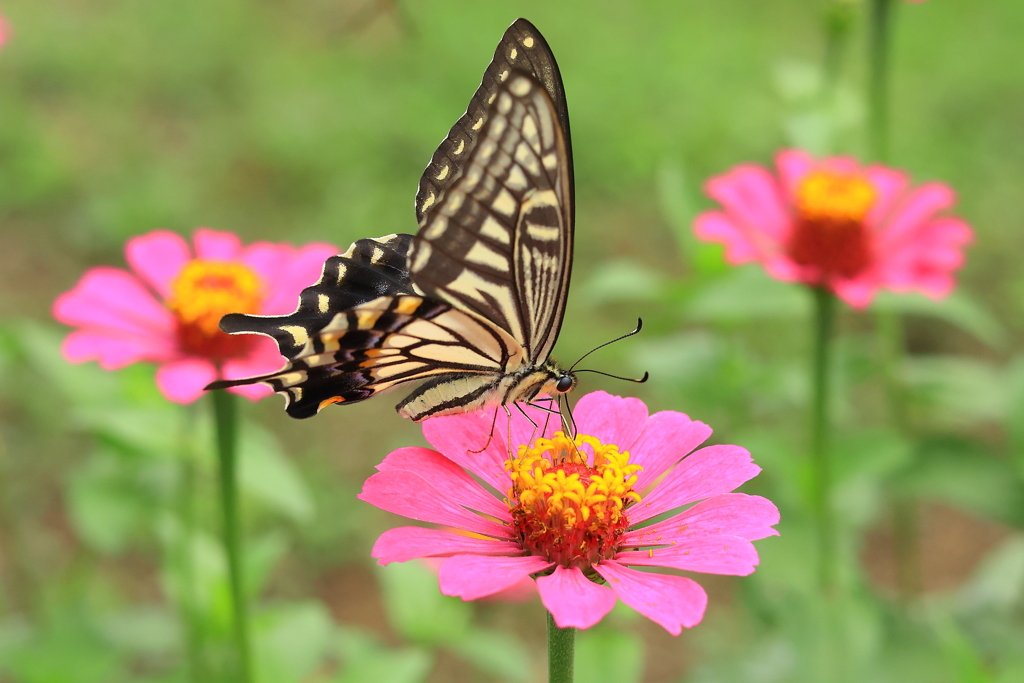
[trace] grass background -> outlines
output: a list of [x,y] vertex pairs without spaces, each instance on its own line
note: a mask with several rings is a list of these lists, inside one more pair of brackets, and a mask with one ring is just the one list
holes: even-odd
[[[945,180],[960,194],[957,210],[977,231],[957,298],[939,307],[913,297],[883,299],[878,307],[904,314],[906,357],[884,376],[873,314],[842,314],[837,419],[846,598],[834,612],[815,603],[804,462],[809,302],[802,290],[770,282],[755,269],[729,270],[716,250],[690,238],[691,217],[711,204],[699,190],[704,179],[742,161],[769,163],[775,150],[794,143],[818,153],[864,154],[864,2],[845,2],[852,28],[834,93],[821,95],[825,3],[812,0],[612,3],[270,0],[6,0],[0,8],[14,29],[0,60],[0,677],[21,683],[188,680],[182,595],[192,595],[212,672],[226,631],[222,559],[217,550],[205,405],[179,411],[154,394],[151,369],[136,367],[113,375],[63,363],[49,305],[93,264],[122,265],[125,238],[161,227],[187,233],[201,225],[238,232],[246,240],[348,242],[415,228],[412,199],[423,165],[470,97],[503,29],[520,15],[539,26],[559,59],[572,118],[578,205],[573,289],[557,355],[569,361],[645,318],[643,337],[601,353],[594,366],[612,372],[652,372],[652,382],[640,388],[588,376],[582,388],[637,393],[654,409],[680,409],[716,428],[715,441],[746,445],[766,471],[749,489],[770,496],[783,509],[782,537],[759,542],[763,567],[750,579],[699,578],[713,596],[705,624],[675,640],[623,610],[580,640],[581,681],[825,681],[835,666],[848,666],[850,680],[1018,681],[1024,566],[1023,366],[1024,132],[1024,5],[1013,0],[897,3],[892,56],[892,162],[919,180]],[[435,596],[431,575],[415,567],[373,570],[367,549],[394,520],[353,500],[362,482],[391,448],[420,442],[417,427],[396,419],[387,398],[299,423],[287,420],[275,398],[245,409],[253,435],[245,483],[263,681],[543,680],[542,611],[537,603],[465,605]],[[897,599],[891,512],[901,504],[917,511],[919,592]],[[883,390],[891,379],[906,389],[908,421],[897,429]],[[183,540],[184,483],[195,482],[196,533]],[[191,557],[199,576],[185,582],[181,557]]]

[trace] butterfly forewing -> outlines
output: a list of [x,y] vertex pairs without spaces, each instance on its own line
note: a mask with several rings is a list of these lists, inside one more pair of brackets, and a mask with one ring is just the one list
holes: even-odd
[[[421,178],[415,200],[417,222],[422,226],[425,222],[425,214],[459,175],[486,122],[498,89],[513,71],[526,72],[545,87],[556,111],[560,127],[564,133],[567,153],[568,175],[572,177],[568,111],[562,81],[554,56],[540,32],[526,19],[518,19],[505,31],[483,76],[480,86],[472,97],[465,113],[453,126],[445,139],[437,149]],[[569,194],[571,201],[573,189],[570,185]]]
[[489,116],[461,174],[426,215],[426,222],[412,244],[409,261],[413,280],[425,295],[474,312],[496,324],[522,343],[531,362],[545,359],[553,346],[563,316],[571,266],[573,232],[566,142],[557,113],[544,87],[526,73],[511,72],[496,92]]

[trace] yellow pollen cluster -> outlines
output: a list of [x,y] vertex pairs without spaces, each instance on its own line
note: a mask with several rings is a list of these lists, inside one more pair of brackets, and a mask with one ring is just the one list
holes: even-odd
[[801,182],[797,190],[797,208],[804,217],[810,219],[837,219],[855,221],[861,221],[874,204],[877,192],[866,178],[858,174],[847,174],[824,170],[816,170],[808,174]]
[[514,483],[507,496],[518,536],[523,545],[532,552],[564,565],[586,566],[615,554],[618,536],[628,527],[625,511],[628,506],[640,501],[640,495],[633,490],[640,466],[629,463],[629,452],[620,453],[617,446],[603,443],[593,437],[581,434],[571,441],[563,432],[557,432],[552,439],[538,439],[533,447],[520,446],[518,456],[504,463]]
[[171,295],[167,302],[168,307],[174,312],[180,324],[199,330],[205,336],[217,335],[219,320],[226,314],[236,312],[253,313],[258,311],[262,300],[263,288],[259,277],[251,268],[239,263],[226,261],[194,259],[188,263],[171,285]]

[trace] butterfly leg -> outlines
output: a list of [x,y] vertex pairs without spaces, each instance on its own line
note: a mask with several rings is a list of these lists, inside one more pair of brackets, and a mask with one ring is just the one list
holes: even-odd
[[467,452],[472,453],[476,454],[483,452],[489,445],[493,439],[496,423],[498,413],[498,409],[499,408],[495,407],[494,414],[492,419],[492,423],[490,429],[487,439],[485,443],[480,449],[476,450],[471,450]]

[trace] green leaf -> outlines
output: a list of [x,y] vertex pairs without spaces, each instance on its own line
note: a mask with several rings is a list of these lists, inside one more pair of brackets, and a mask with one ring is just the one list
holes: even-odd
[[667,281],[666,277],[647,266],[628,260],[613,260],[594,270],[589,278],[583,282],[578,292],[588,305],[595,306],[614,303],[657,300],[661,297]]
[[155,501],[147,496],[125,467],[121,458],[107,451],[97,451],[85,464],[70,475],[68,487],[68,499],[70,516],[77,532],[84,542],[99,552],[114,553],[122,551],[134,533],[142,529],[147,518],[155,509]]
[[180,646],[181,634],[180,624],[177,616],[171,613],[166,606],[154,604],[136,604],[117,611],[108,612],[98,616],[98,627],[105,640],[119,649],[134,654],[153,656],[170,654]]
[[636,633],[599,626],[588,630],[579,631],[577,636],[575,673],[577,680],[592,683],[639,683],[644,671],[644,644]]
[[331,648],[334,632],[334,624],[325,606],[319,602],[304,602],[278,606],[264,610],[256,619],[255,647],[257,679],[266,683],[304,680],[322,665]]
[[735,268],[709,283],[694,295],[686,309],[689,320],[707,322],[747,322],[773,318],[787,318],[810,320],[811,298],[805,288],[773,279],[757,266]]
[[426,680],[433,665],[433,657],[429,651],[418,648],[393,649],[384,647],[372,637],[350,628],[340,628],[337,640],[344,660],[341,672],[336,677],[331,679],[330,683],[362,683],[369,681],[376,683],[420,683]]
[[918,293],[897,293],[889,291],[879,292],[872,305],[870,310],[881,311],[889,311],[901,314],[936,318],[947,322],[971,334],[994,349],[999,350],[1005,348],[1009,340],[1006,328],[979,302],[974,299],[962,288],[958,288],[950,295],[940,300],[935,300]]
[[472,612],[470,605],[456,598],[444,596],[439,592],[436,573],[419,560],[403,563],[393,563],[378,569],[384,601],[392,627],[406,638],[420,644],[431,645],[454,644],[464,638],[469,631]]
[[458,641],[451,643],[451,647],[464,659],[482,671],[508,681],[519,682],[534,680],[536,672],[524,663],[531,661],[529,653],[521,643],[509,635],[478,627],[474,627],[464,633]]
[[239,481],[242,488],[267,504],[300,523],[306,523],[312,520],[315,514],[312,496],[294,463],[283,453],[277,440],[272,434],[249,420],[241,425],[239,443]]
[[1007,383],[1005,369],[985,360],[960,356],[907,357],[902,368],[904,380],[911,389],[918,419],[934,425],[970,427],[980,422],[1001,422],[1010,411],[1010,388]]

